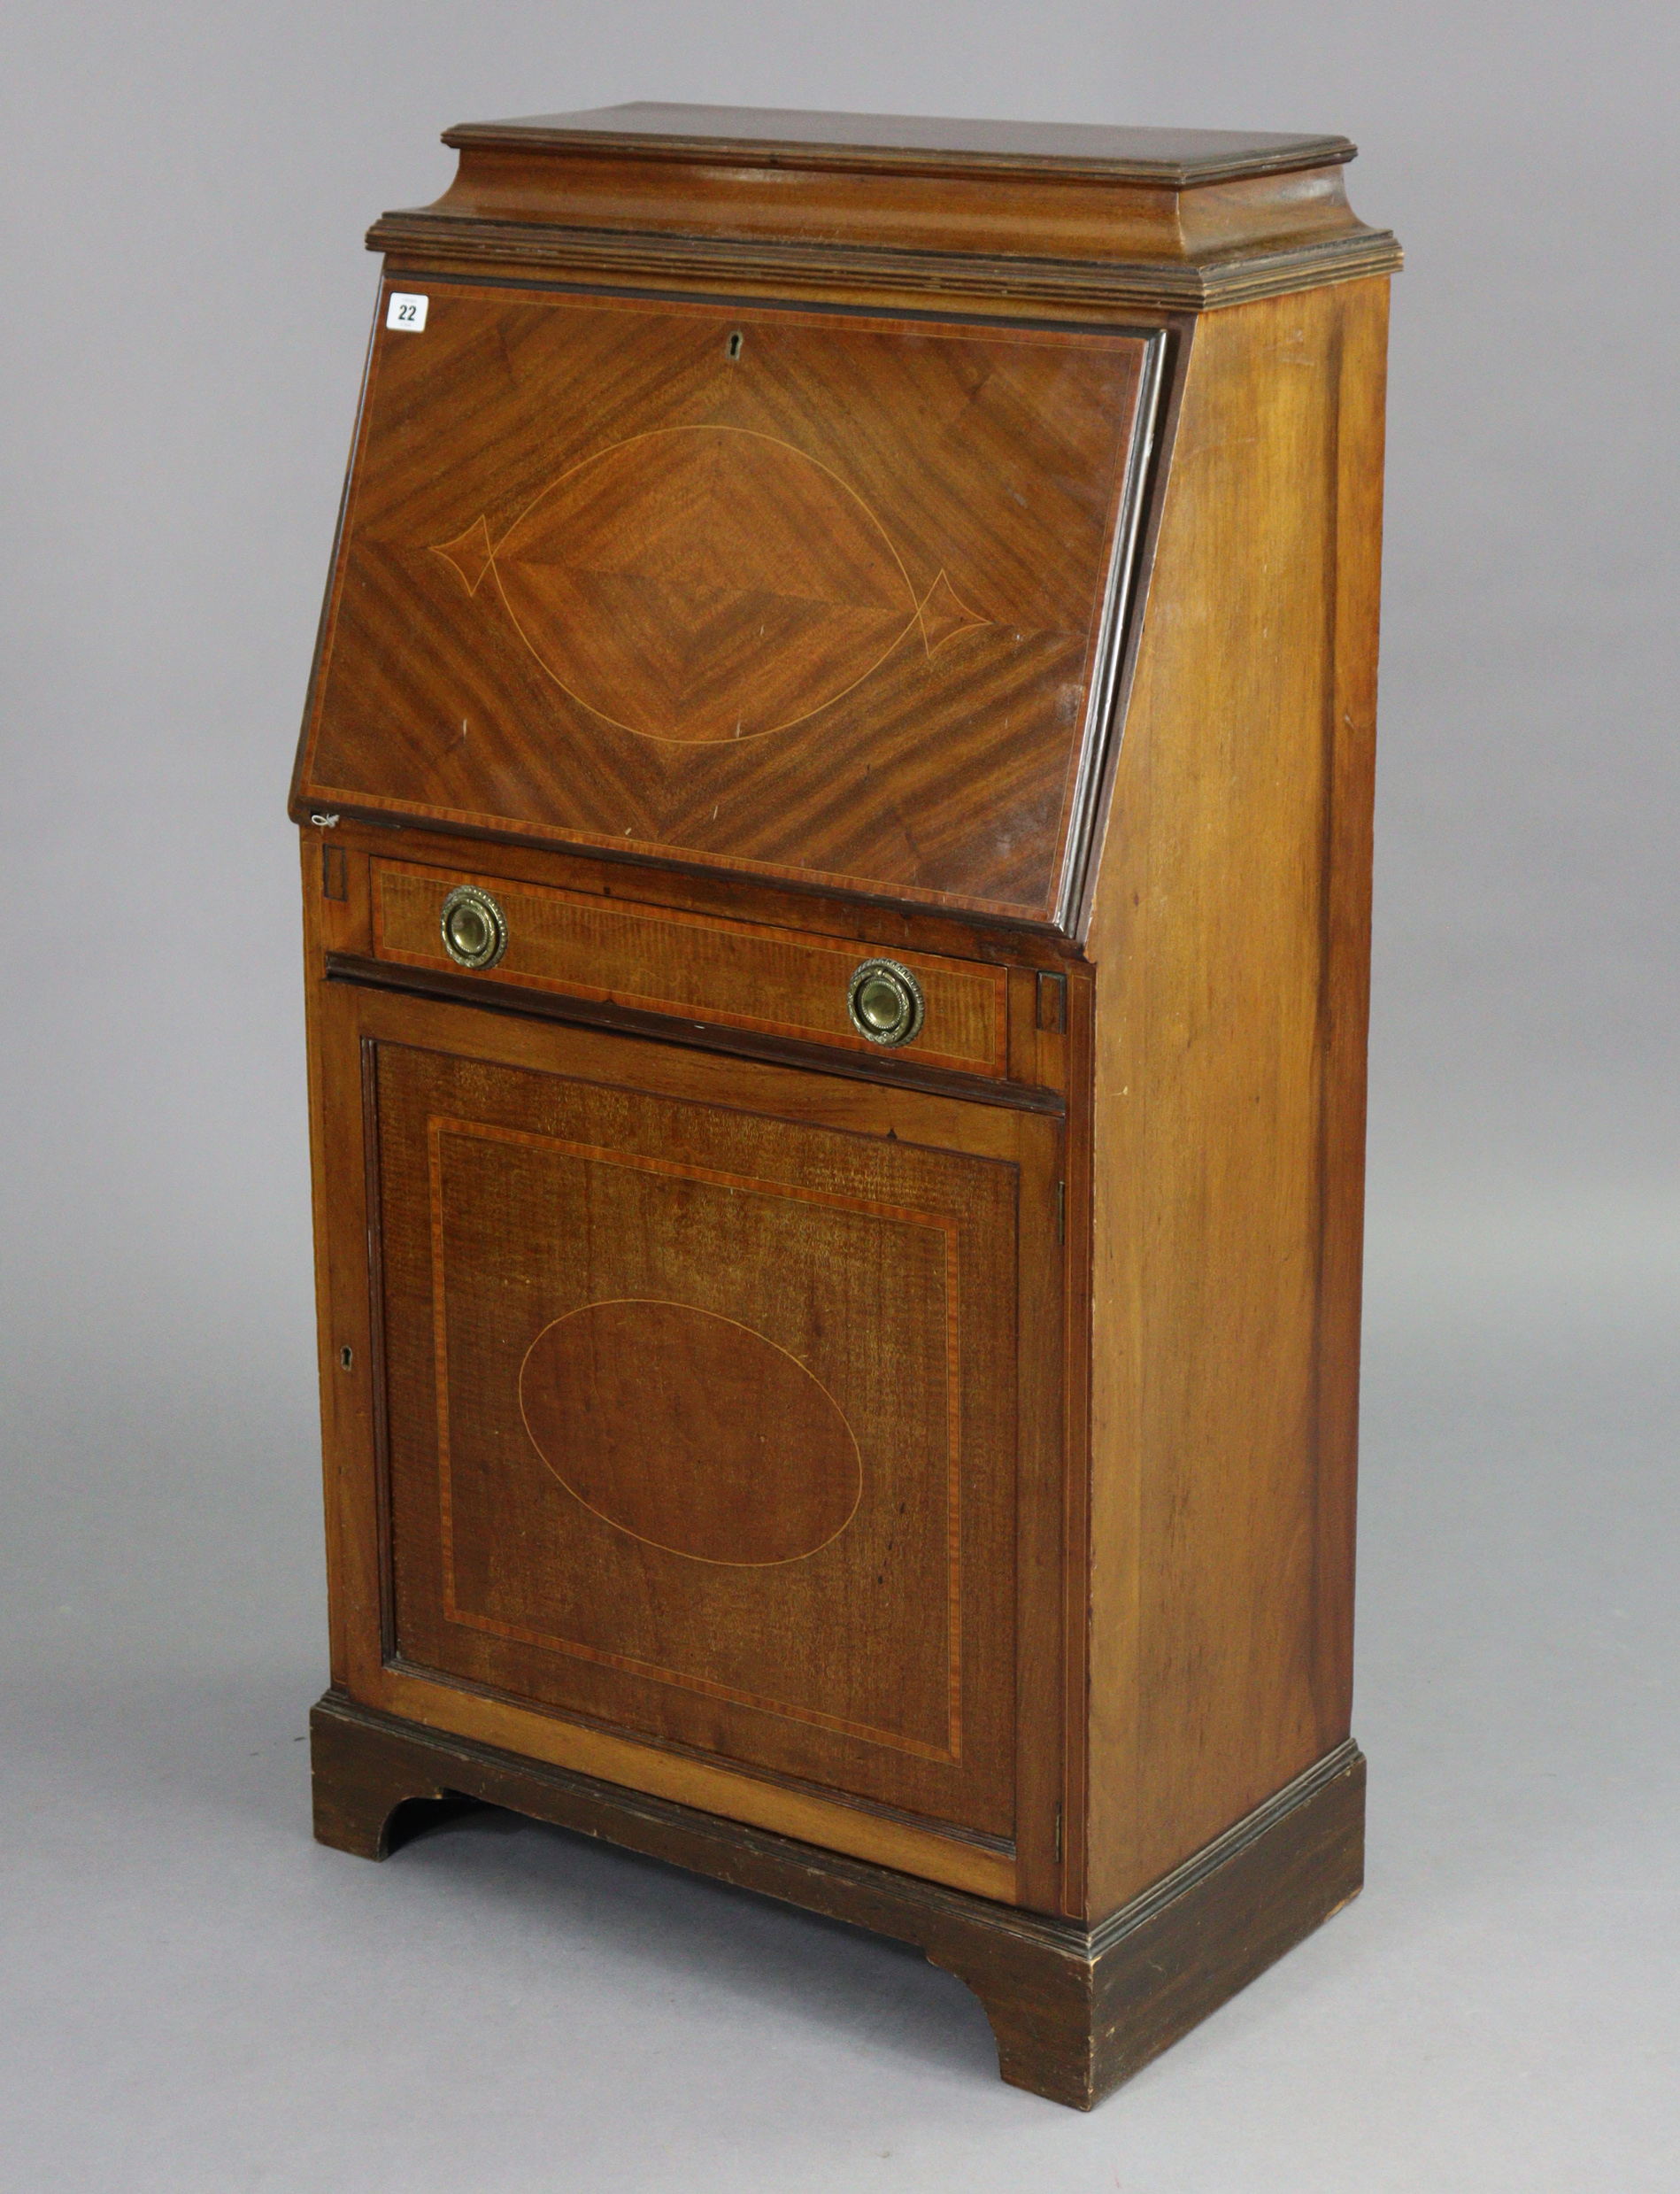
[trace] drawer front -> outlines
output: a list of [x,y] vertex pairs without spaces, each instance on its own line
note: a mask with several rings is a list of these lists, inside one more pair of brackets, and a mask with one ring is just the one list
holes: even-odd
[[[846,1000],[852,974],[875,948],[773,928],[454,871],[375,860],[372,866],[375,955],[385,961],[459,973],[443,947],[440,924],[445,895],[465,882],[492,894],[507,922],[506,949],[488,980],[814,1042],[863,1054],[876,1050],[852,1024]],[[896,950],[891,958],[913,972],[925,1003],[921,1030],[895,1054],[922,1063],[991,1078],[1003,1077],[1007,1067],[1007,994],[1006,970]]]

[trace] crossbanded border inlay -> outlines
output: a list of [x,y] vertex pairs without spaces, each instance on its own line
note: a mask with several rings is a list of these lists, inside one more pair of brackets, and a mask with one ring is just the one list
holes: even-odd
[[[375,956],[395,963],[453,971],[440,946],[434,949],[429,908],[427,951],[397,943],[386,894],[392,885],[435,885],[438,907],[446,890],[464,882],[489,892],[515,911],[521,901],[546,908],[569,908],[599,932],[674,930],[727,954],[736,940],[830,964],[834,996],[843,1000],[847,976],[869,948],[865,943],[721,915],[697,914],[653,904],[492,875],[376,859],[371,861]],[[895,946],[893,955],[938,986],[929,1000],[928,1026],[896,1055],[933,1066],[1001,1079],[1008,1074],[1007,970],[1004,966],[957,961]],[[842,1023],[842,1008],[832,1029],[812,1018],[795,1020],[744,1011],[705,990],[713,972],[705,968],[692,994],[679,995],[623,983],[589,983],[518,963],[505,961],[494,970],[497,982],[771,1035],[815,1041],[878,1060],[880,1050]],[[953,1013],[944,994],[947,984],[986,993],[987,1047],[966,1050],[954,1047]],[[515,931],[515,955],[524,939]],[[604,962],[596,972],[612,973]]]

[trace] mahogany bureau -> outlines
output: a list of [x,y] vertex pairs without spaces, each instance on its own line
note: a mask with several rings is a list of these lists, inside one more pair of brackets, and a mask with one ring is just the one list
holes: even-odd
[[312,1720],[317,1835],[379,1858],[407,1801],[462,1796],[512,1808],[916,1943],[980,1994],[1009,2081],[1086,2107],[1356,1894],[1362,1877],[1364,1762],[1349,1732],[1370,849],[1387,290],[1399,250],[1348,210],[1345,140],[636,106],[451,129],[459,173],[438,203],[375,224],[384,272],[291,802],[302,841],[332,1676]]

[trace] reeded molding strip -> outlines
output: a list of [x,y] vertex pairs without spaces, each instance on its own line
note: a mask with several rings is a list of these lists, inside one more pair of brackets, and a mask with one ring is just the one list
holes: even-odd
[[1312,1799],[1322,1789],[1357,1765],[1364,1758],[1356,1741],[1349,1738],[1152,1886],[1138,1895],[1090,1932],[1089,1954],[1094,1958],[1143,1926],[1168,1905],[1185,1896],[1268,1832],[1275,1824]]
[[548,270],[681,282],[773,287],[779,290],[854,289],[1163,311],[1207,311],[1300,289],[1396,273],[1404,261],[1393,232],[1360,227],[1299,243],[1192,261],[1080,260],[813,244],[491,220],[422,210],[387,212],[366,232],[367,249],[386,253],[405,270],[451,267],[534,274]]

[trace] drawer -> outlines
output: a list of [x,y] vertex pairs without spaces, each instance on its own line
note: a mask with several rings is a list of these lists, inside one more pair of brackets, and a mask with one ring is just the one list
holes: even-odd
[[[451,870],[376,860],[371,864],[374,952],[381,961],[460,973],[443,943],[441,923],[444,898],[460,885],[470,885],[493,896],[506,923],[506,947],[487,980],[869,1053],[879,1048],[853,1027],[847,1003],[852,973],[876,948],[758,924]],[[1001,1078],[1007,1068],[1007,977],[1004,969],[893,950],[891,961],[912,972],[924,1004],[921,1027],[893,1055],[962,1072]]]

